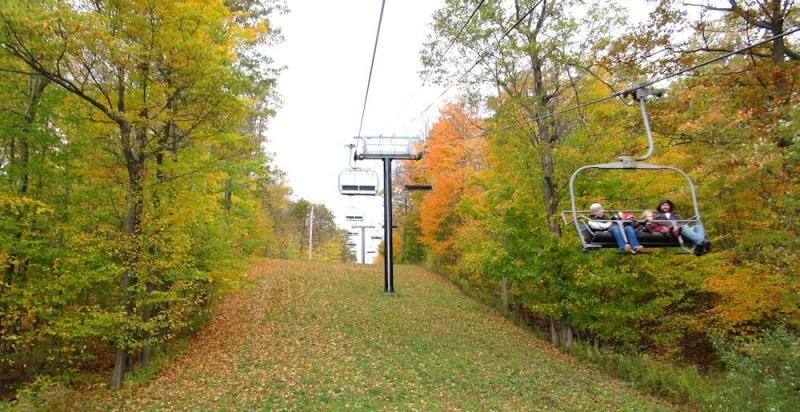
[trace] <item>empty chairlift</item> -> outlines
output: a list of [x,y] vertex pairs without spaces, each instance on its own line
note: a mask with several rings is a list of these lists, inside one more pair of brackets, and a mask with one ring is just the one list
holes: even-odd
[[379,177],[376,172],[370,169],[358,168],[349,168],[340,172],[339,177],[339,191],[341,195],[350,196],[374,196],[377,194]]
[[359,222],[363,221],[363,214],[355,208],[354,207],[350,207],[346,213],[345,218],[346,221],[351,222]]

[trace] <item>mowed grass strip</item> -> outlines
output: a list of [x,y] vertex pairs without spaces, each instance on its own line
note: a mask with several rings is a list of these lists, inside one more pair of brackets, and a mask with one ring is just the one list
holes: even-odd
[[308,410],[623,410],[670,410],[670,405],[637,392],[621,382],[587,369],[489,308],[463,295],[456,287],[440,277],[417,267],[397,266],[395,279],[396,295],[384,295],[382,267],[263,260],[251,272],[252,286],[223,300],[209,327],[193,340],[186,352],[149,384],[126,390],[96,405],[98,409],[164,410],[264,410],[285,409]]

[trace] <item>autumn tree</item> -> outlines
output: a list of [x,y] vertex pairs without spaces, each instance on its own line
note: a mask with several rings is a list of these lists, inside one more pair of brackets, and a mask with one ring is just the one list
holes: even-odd
[[[125,2],[65,2],[46,1],[6,3],[0,11],[0,43],[5,58],[15,63],[9,71],[30,78],[32,102],[47,86],[65,91],[70,116],[87,120],[75,127],[62,129],[101,137],[95,141],[115,159],[100,177],[113,179],[119,184],[110,197],[120,199],[119,234],[107,233],[118,241],[120,311],[109,314],[116,329],[112,340],[117,352],[110,386],[119,388],[132,351],[149,347],[158,330],[175,321],[164,309],[175,293],[196,281],[179,280],[173,274],[193,264],[189,261],[162,266],[169,257],[188,253],[189,249],[173,248],[175,237],[190,227],[177,219],[181,206],[176,190],[210,168],[216,168],[219,160],[241,156],[238,147],[248,139],[247,132],[241,135],[243,120],[249,116],[245,90],[269,90],[271,80],[252,71],[259,53],[250,53],[269,35],[266,19],[271,8],[252,2]],[[210,179],[206,183],[225,185],[224,209],[232,208],[231,180]],[[256,139],[244,157],[260,151]],[[26,173],[20,173],[19,187],[27,189]],[[214,212],[210,209],[193,209],[195,216]],[[17,260],[13,258],[3,271],[13,271]],[[172,305],[173,315],[179,317],[180,305]],[[24,164],[25,155],[16,156],[15,164]],[[181,230],[164,231],[170,225]],[[151,304],[162,305],[160,311]],[[214,190],[203,184],[203,190]]]
[[[542,204],[549,234],[557,244],[561,233],[559,218],[560,198],[552,152],[565,140],[571,123],[549,117],[574,96],[573,79],[580,75],[576,69],[586,65],[590,53],[610,39],[610,25],[622,21],[620,10],[614,3],[571,1],[535,1],[519,0],[484,4],[460,37],[458,26],[467,20],[471,2],[452,0],[434,15],[434,34],[422,53],[422,61],[427,66],[423,74],[441,84],[463,81],[479,90],[488,85],[494,93],[471,98],[483,102],[492,110],[504,114],[503,122],[489,123],[496,127],[527,121],[519,127],[527,136],[537,161],[529,163],[529,172],[540,180]],[[557,315],[563,328],[569,328],[568,315],[563,311]],[[587,8],[583,18],[575,18],[570,11],[580,7]],[[555,273],[556,277],[567,278],[569,273]],[[445,55],[451,42],[453,51]],[[438,65],[439,60],[448,64]]]

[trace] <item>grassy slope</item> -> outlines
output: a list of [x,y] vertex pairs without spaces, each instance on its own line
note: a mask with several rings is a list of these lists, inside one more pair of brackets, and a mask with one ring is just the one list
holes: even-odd
[[264,260],[253,268],[251,287],[224,300],[208,329],[191,343],[186,353],[148,385],[122,391],[117,397],[103,399],[97,408],[219,410],[323,409],[514,410],[667,410],[671,406],[638,393],[623,383],[588,370],[482,304],[469,299],[440,277],[415,267],[397,267],[395,283],[397,295],[384,296],[381,268],[371,267]]

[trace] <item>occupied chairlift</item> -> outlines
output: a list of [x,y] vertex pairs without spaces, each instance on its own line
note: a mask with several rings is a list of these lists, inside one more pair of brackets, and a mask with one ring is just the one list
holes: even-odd
[[[569,185],[571,204],[571,210],[562,211],[562,219],[565,224],[574,224],[584,251],[595,250],[603,248],[617,248],[618,246],[612,234],[608,231],[593,231],[588,227],[589,215],[589,210],[578,210],[576,206],[576,197],[574,187],[574,182],[577,176],[588,169],[620,169],[629,170],[640,169],[649,171],[668,170],[673,171],[684,177],[688,184],[692,199],[694,216],[675,222],[680,225],[697,224],[701,222],[694,183],[686,173],[679,169],[672,166],[651,164],[638,162],[648,159],[654,152],[654,143],[646,109],[646,101],[649,96],[661,97],[665,91],[646,88],[632,88],[624,93],[623,96],[631,95],[635,101],[639,102],[641,112],[649,146],[647,153],[643,157],[619,156],[619,162],[588,165],[579,168],[571,176]],[[686,245],[681,237],[675,238],[659,233],[651,233],[641,232],[636,234],[639,243],[647,248],[677,247],[691,253],[691,249]],[[615,220],[615,224],[624,225],[623,221]],[[568,222],[567,215],[571,215],[572,221]],[[668,224],[671,222],[655,221],[659,223]],[[635,210],[625,210],[631,212]]]
[[352,151],[356,146],[351,144],[346,146],[350,148],[350,155],[348,156],[349,168],[342,170],[339,175],[338,179],[340,195],[351,196],[374,196],[377,194],[379,178],[377,173],[373,170],[364,168],[355,167],[352,163],[353,158]]

